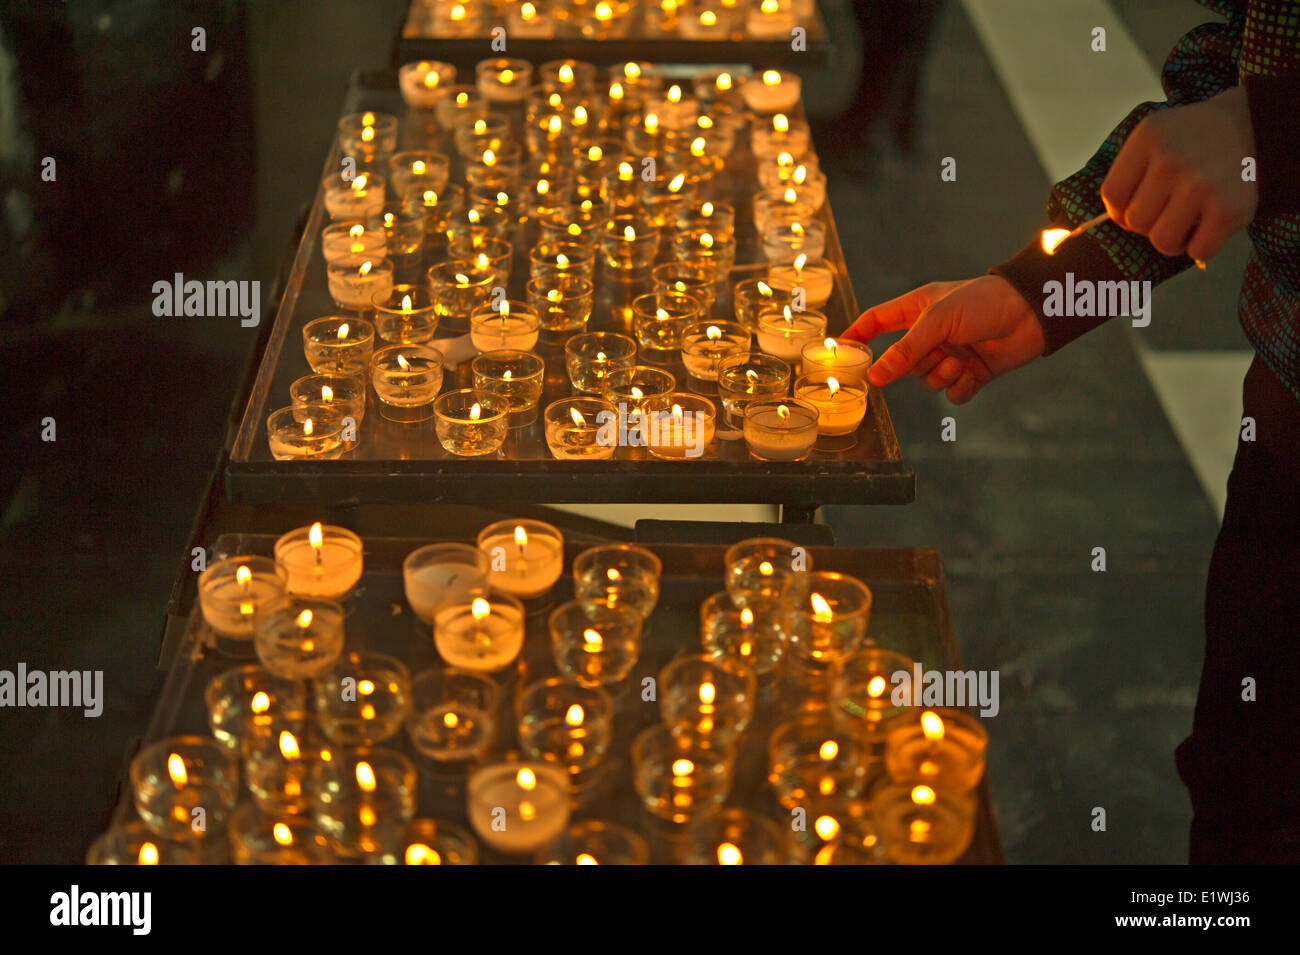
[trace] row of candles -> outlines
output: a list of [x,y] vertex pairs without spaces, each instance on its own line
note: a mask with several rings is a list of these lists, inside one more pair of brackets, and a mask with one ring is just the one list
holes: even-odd
[[[496,851],[549,861],[646,862],[644,838],[615,822],[569,819],[609,756],[616,707],[611,690],[625,682],[639,658],[641,636],[658,601],[662,563],[654,552],[634,544],[599,545],[583,551],[573,563],[574,599],[551,608],[547,623],[553,660],[561,675],[524,685],[514,693],[513,717],[524,758],[489,762],[503,715],[503,682],[522,651],[529,603],[547,596],[563,572],[563,535],[543,521],[502,521],[484,528],[475,545],[440,543],[418,548],[403,563],[405,592],[413,613],[430,627],[443,665],[412,676],[404,663],[383,653],[345,651],[343,602],[362,576],[362,542],[345,529],[318,524],[289,532],[276,542],[274,561],[243,554],[212,564],[199,581],[203,618],[229,649],[251,642],[261,663],[236,666],[215,678],[204,693],[212,735],[163,739],[139,753],[130,774],[139,820],[107,832],[91,851],[91,862],[153,863],[220,859],[225,835],[235,862],[476,862],[476,840],[452,822],[414,818],[418,767],[388,744],[405,726],[412,746],[439,774],[464,774],[467,815],[477,837]],[[954,710],[911,711],[891,701],[891,678],[914,662],[867,639],[872,592],[851,575],[811,569],[806,551],[783,539],[759,538],[738,543],[726,553],[725,588],[700,605],[700,653],[681,653],[660,670],[657,681],[660,722],[640,732],[632,746],[633,784],[649,814],[687,834],[684,861],[718,863],[797,861],[833,863],[954,861],[973,834],[973,790],[983,773],[987,736],[976,719]],[[768,739],[769,782],[783,808],[805,811],[813,824],[786,832],[764,816],[726,806],[736,761],[761,691],[786,661],[808,678],[811,695]],[[205,811],[206,828],[192,826],[196,809]],[[238,806],[244,786],[252,801]]]
[[[304,352],[314,374],[293,383],[290,404],[268,418],[269,445],[276,458],[335,457],[354,448],[371,388],[386,419],[410,422],[434,418],[439,440],[451,454],[471,456],[497,452],[511,430],[536,421],[545,365],[533,350],[541,337],[566,339],[566,368],[575,391],[597,398],[560,401],[547,409],[546,439],[555,457],[608,457],[616,451],[601,425],[617,413],[622,434],[641,424],[663,440],[643,441],[653,454],[682,458],[684,448],[713,438],[717,405],[678,391],[672,374],[653,366],[683,359],[693,393],[719,396],[728,428],[744,435],[755,457],[793,461],[817,448],[842,451],[865,414],[868,349],[827,338],[823,306],[834,286],[832,268],[816,259],[824,250],[824,229],[814,218],[826,195],[805,126],[778,112],[754,131],[762,188],[755,201],[755,219],[768,237],[769,274],[735,284],[735,321],[710,321],[718,283],[727,280],[735,257],[734,212],[728,202],[696,196],[697,187],[721,167],[731,139],[714,132],[740,122],[739,89],[751,106],[789,108],[798,104],[798,78],[772,70],[741,83],[727,71],[713,70],[696,78],[694,98],[664,84],[652,65],[629,63],[613,68],[606,110],[632,100],[625,140],[566,139],[578,169],[572,185],[547,139],[526,171],[507,116],[487,107],[528,99],[528,130],[602,114],[594,93],[595,67],[571,60],[542,64],[540,88],[531,89],[532,65],[502,58],[479,63],[477,87],[455,87],[453,66],[423,62],[402,69],[403,92],[414,106],[435,106],[468,166],[472,204],[465,209],[463,189],[448,185],[450,160],[432,149],[391,154],[397,143],[397,119],[372,112],[346,117],[339,123],[342,149],[369,164],[387,156],[401,200],[394,209],[384,203],[384,177],[372,172],[326,182],[326,209],[340,220],[325,228],[321,243],[336,304],[359,315],[318,318],[303,330]],[[649,274],[653,290],[633,298],[626,312],[635,335],[580,334],[591,314],[597,263],[617,279]],[[408,250],[407,219],[417,251],[426,232],[445,232],[452,258],[429,268],[427,286],[394,283],[393,242]],[[440,328],[467,335],[476,352],[473,387],[441,394],[446,356],[431,343]],[[645,181],[626,158],[633,147],[653,155],[698,133],[688,149],[695,164]],[[521,221],[536,222],[542,238],[530,251],[526,302],[503,298]],[[662,232],[675,229],[675,261],[655,264]],[[750,353],[752,334],[762,352]]]
[[578,36],[593,40],[620,39],[636,32],[659,39],[672,38],[719,41],[741,39],[790,42],[796,28],[811,21],[815,0],[494,0],[421,0],[412,6],[407,25],[407,35],[439,37],[486,37],[494,26],[503,26],[511,37],[533,39]]

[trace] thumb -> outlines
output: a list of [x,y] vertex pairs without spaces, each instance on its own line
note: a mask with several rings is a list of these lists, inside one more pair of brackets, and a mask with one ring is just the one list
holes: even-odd
[[947,341],[951,328],[952,310],[942,300],[924,311],[909,331],[897,342],[886,350],[871,366],[868,373],[870,383],[879,387],[890,384],[906,375],[924,358]]

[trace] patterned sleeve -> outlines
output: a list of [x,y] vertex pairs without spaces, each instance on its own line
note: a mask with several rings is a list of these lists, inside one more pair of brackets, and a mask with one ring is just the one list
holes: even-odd
[[1240,77],[1246,91],[1256,143],[1259,200],[1257,217],[1300,212],[1300,0],[1251,0],[1247,13],[1240,57]]
[[[1106,211],[1099,192],[1108,170],[1131,132],[1143,118],[1161,109],[1202,101],[1238,85],[1238,63],[1247,16],[1246,0],[1201,0],[1202,5],[1225,17],[1225,21],[1202,24],[1185,35],[1172,50],[1161,72],[1166,101],[1141,103],[1127,115],[1080,171],[1053,186],[1047,205],[1048,218],[1056,225],[1069,229]],[[1067,273],[1099,281],[1140,281],[1163,282],[1191,265],[1187,256],[1167,257],[1158,252],[1145,237],[1107,222],[1062,246],[1055,255],[1047,257],[1036,240],[1011,259],[989,270],[1010,282],[1039,315],[1047,342],[1047,355],[1103,322],[1104,317],[1044,316],[1044,283],[1064,280]]]

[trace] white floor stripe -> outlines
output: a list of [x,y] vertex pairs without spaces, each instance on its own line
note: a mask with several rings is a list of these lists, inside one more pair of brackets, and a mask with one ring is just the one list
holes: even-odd
[[[1143,100],[1164,100],[1156,67],[1149,62],[1118,15],[1105,0],[962,0],[1016,113],[1047,174],[1055,183],[1081,167],[1122,117]],[[1175,433],[1204,490],[1220,517],[1240,423],[1241,381],[1251,353],[1235,351],[1151,352],[1136,329],[1131,334],[1137,353]],[[1106,31],[1106,52],[1092,50],[1093,30],[1100,27]]]

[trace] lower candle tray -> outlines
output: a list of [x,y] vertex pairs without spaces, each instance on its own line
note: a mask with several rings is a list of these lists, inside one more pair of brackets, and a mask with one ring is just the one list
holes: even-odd
[[[642,834],[650,845],[651,863],[674,863],[680,837],[645,810],[632,784],[631,745],[637,733],[660,720],[658,703],[641,700],[642,679],[657,676],[662,666],[680,652],[699,652],[699,605],[722,587],[725,547],[676,544],[648,545],[663,561],[660,599],[644,631],[639,661],[622,684],[608,688],[615,699],[614,737],[604,764],[573,813],[574,820],[599,819],[620,823]],[[929,549],[809,548],[810,564],[817,569],[841,571],[861,579],[874,593],[868,634],[877,645],[909,655],[926,669],[957,669],[960,665],[940,558]],[[346,649],[390,653],[407,664],[413,674],[441,665],[430,630],[412,614],[403,594],[402,562],[408,553],[428,542],[378,537],[364,542],[365,573],[346,603]],[[209,633],[196,605],[142,744],[180,733],[209,733],[203,690],[214,676],[245,661],[217,654],[204,646]],[[762,680],[753,721],[737,751],[734,783],[726,806],[749,809],[788,827],[791,816],[779,803],[767,782],[766,747],[771,730],[793,714],[793,703],[784,700],[778,675]],[[566,543],[566,573],[527,620],[525,646],[518,663],[496,677],[503,686],[496,739],[487,759],[494,760],[518,749],[512,706],[515,686],[558,674],[551,657],[547,620],[550,608],[572,597],[571,561],[588,544]],[[434,775],[433,764],[412,748],[405,730],[384,744],[412,757],[421,770],[417,816],[445,819],[468,829],[463,776]],[[973,841],[960,862],[970,864],[1000,863],[1003,855],[984,780],[980,783]],[[240,553],[271,554],[275,537],[260,535],[222,535],[214,547],[218,558]],[[483,863],[516,863],[532,859],[500,854],[480,844]],[[129,796],[119,812],[130,813]]]

